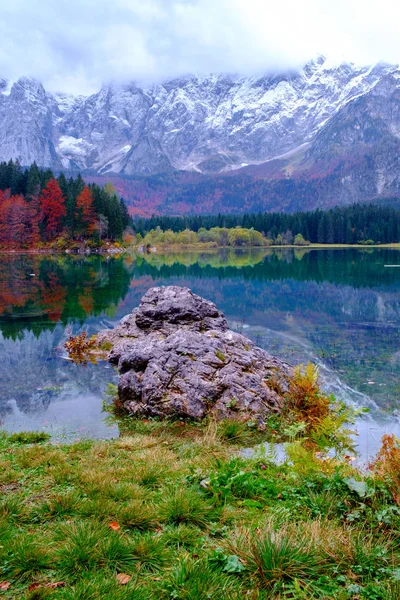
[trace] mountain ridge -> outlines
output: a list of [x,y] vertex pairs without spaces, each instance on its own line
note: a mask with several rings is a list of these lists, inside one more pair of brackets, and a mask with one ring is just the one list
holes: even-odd
[[[117,177],[153,177],[160,173],[175,174],[179,181],[185,180],[184,172],[202,173],[207,176],[249,177],[252,182],[267,180],[271,182],[290,180],[296,187],[301,181],[314,189],[303,206],[297,198],[282,198],[282,204],[289,210],[339,204],[385,196],[400,196],[399,158],[400,126],[400,71],[398,66],[381,63],[370,66],[357,66],[348,62],[333,66],[322,56],[306,64],[300,71],[254,77],[220,74],[204,76],[189,75],[144,88],[134,83],[103,86],[99,92],[88,97],[49,93],[38,81],[23,77],[13,84],[0,79],[0,160],[18,159],[23,164],[37,163],[54,169],[70,169]],[[265,209],[276,209],[267,192],[261,190],[256,205]],[[175,191],[170,189],[156,210],[164,210],[163,201]]]

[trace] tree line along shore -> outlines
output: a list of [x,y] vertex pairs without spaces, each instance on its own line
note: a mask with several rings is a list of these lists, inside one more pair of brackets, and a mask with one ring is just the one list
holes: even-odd
[[50,169],[41,169],[34,163],[24,170],[17,161],[0,162],[0,250],[62,250],[83,247],[97,249],[111,243],[121,248],[136,247],[223,247],[314,246],[381,245],[400,244],[400,211],[392,206],[356,204],[331,209],[292,213],[262,213],[235,215],[212,215],[154,216],[148,219],[132,219],[124,200],[119,197],[113,185],[108,182],[102,187],[94,183],[86,184],[81,175],[67,178],[63,172],[56,177]]

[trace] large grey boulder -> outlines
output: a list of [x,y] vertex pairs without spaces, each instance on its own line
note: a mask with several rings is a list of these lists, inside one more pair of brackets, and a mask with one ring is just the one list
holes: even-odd
[[100,332],[97,337],[99,345],[106,343],[113,344],[108,360],[117,365],[120,376],[118,388],[119,399],[126,410],[135,415],[201,419],[212,413],[218,418],[254,419],[262,428],[265,419],[272,413],[281,411],[292,371],[291,367],[255,345],[246,337],[229,329],[226,319],[213,303],[192,293],[190,289],[176,286],[151,288],[143,297],[140,306],[124,318],[115,329]]

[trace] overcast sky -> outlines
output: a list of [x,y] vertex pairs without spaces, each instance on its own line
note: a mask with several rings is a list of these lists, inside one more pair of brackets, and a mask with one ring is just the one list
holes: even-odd
[[10,0],[0,0],[0,76],[14,80],[22,75],[37,77],[50,90],[85,94],[97,91],[103,82],[135,80],[149,83],[186,73],[228,72],[254,74],[297,67],[319,53],[327,54],[334,62],[344,59],[366,64],[383,60],[396,63],[400,61],[399,25],[400,19],[400,3],[395,0]]

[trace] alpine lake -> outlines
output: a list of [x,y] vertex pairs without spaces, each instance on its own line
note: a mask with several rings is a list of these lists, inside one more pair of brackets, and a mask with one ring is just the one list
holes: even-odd
[[110,423],[103,409],[108,384],[117,382],[117,372],[106,362],[77,366],[68,359],[63,345],[69,336],[84,331],[90,336],[102,329],[112,327],[138,304],[149,287],[164,285],[188,286],[194,292],[214,302],[225,313],[231,328],[249,337],[258,345],[293,364],[317,363],[323,388],[339,399],[371,409],[356,424],[359,453],[366,462],[372,458],[384,433],[400,433],[400,251],[389,249],[295,249],[284,248],[172,253],[154,253],[119,257],[34,255],[0,255],[0,428],[8,431],[37,430],[49,432],[55,441],[89,437],[108,438],[118,436],[118,426]]

